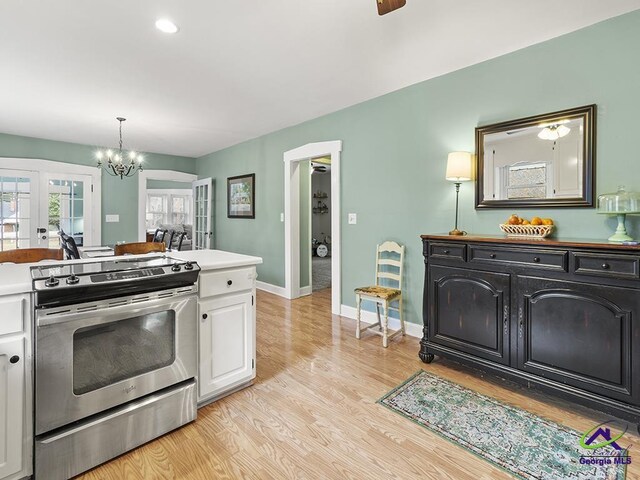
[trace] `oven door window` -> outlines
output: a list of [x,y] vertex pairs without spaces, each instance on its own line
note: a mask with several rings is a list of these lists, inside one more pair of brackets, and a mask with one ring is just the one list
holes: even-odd
[[171,365],[175,359],[175,311],[169,310],[130,318],[105,324],[87,327],[76,330],[73,336],[73,390],[75,395],[81,395],[115,383]]

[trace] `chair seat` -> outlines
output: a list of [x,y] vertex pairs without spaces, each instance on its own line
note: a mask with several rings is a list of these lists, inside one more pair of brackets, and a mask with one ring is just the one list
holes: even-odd
[[383,300],[390,300],[397,297],[401,295],[401,290],[386,287],[376,286],[368,286],[366,287],[359,287],[354,290],[356,294],[364,295],[379,298]]

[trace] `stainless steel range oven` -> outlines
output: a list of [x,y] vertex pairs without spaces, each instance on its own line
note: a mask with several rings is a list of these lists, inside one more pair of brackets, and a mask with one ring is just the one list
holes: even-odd
[[176,263],[164,257],[140,260],[117,260],[84,264],[35,267],[32,271],[35,295],[35,478],[66,479],[195,419],[196,413],[196,395],[195,388],[197,340],[197,279],[199,268],[195,263]]

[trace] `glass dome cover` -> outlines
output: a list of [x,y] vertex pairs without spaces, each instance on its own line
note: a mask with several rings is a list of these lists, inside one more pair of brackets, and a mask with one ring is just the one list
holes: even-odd
[[598,196],[598,213],[607,214],[629,214],[640,213],[640,192],[631,192],[626,190],[624,186],[619,186],[618,191],[614,193],[603,194]]

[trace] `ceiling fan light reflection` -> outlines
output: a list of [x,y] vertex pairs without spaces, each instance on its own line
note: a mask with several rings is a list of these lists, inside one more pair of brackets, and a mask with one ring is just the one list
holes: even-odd
[[544,128],[539,132],[538,136],[540,139],[554,141],[560,138],[566,136],[570,132],[570,128],[563,125],[552,125]]

